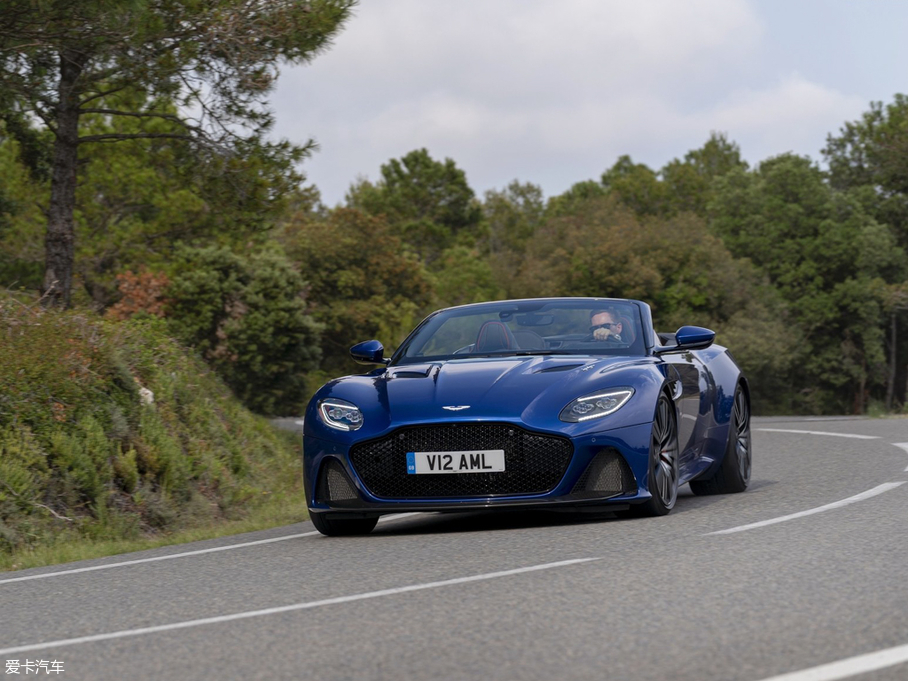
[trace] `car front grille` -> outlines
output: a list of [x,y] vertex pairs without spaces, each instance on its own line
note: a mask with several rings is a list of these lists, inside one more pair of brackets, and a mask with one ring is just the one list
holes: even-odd
[[[509,424],[446,424],[402,428],[382,438],[360,443],[351,447],[350,456],[354,469],[370,492],[379,497],[396,498],[483,497],[501,495],[519,495],[545,493],[554,488],[564,475],[573,453],[573,445],[568,438],[535,433]],[[481,450],[500,449],[505,451],[505,472],[489,473],[407,474],[407,452],[447,452]]]

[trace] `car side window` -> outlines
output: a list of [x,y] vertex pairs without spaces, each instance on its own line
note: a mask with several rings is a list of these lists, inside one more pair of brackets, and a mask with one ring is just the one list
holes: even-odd
[[498,315],[494,313],[487,314],[453,317],[446,320],[441,325],[419,350],[417,356],[435,356],[455,354],[457,350],[473,344],[476,339],[480,329],[486,321],[498,321]]

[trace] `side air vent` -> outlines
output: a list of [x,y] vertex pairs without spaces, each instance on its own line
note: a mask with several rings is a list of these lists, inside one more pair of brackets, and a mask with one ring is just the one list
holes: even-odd
[[316,498],[318,502],[335,506],[356,504],[360,501],[354,486],[338,461],[330,458],[321,468],[317,487]]
[[389,374],[389,378],[399,379],[402,378],[426,378],[428,374],[427,372],[413,371],[397,371],[392,374]]
[[624,458],[617,449],[609,447],[599,452],[590,463],[573,488],[572,494],[577,495],[594,497],[615,496],[635,493],[637,488],[635,479],[629,466]]

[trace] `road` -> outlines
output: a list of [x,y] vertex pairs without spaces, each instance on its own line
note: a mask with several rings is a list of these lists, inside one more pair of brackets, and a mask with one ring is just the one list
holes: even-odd
[[436,679],[754,681],[817,681],[852,677],[861,681],[906,681],[908,668],[908,419],[754,419],[755,464],[751,490],[741,495],[694,497],[685,487],[673,513],[665,518],[625,520],[608,516],[474,513],[467,515],[414,514],[384,518],[370,537],[322,538],[308,522],[262,532],[58,566],[0,574],[0,658],[7,672],[15,659],[24,675],[26,661],[58,662],[59,678],[98,680],[184,678],[253,679]]

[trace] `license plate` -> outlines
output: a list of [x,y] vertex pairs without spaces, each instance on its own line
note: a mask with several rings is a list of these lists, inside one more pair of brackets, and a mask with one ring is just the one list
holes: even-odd
[[501,472],[505,471],[505,461],[504,450],[475,450],[471,451],[441,452],[407,452],[407,474],[431,474]]

